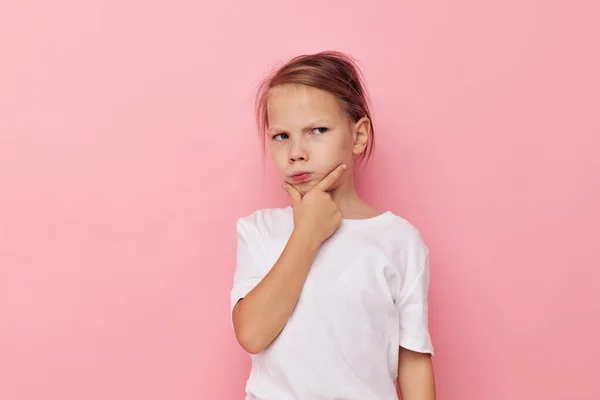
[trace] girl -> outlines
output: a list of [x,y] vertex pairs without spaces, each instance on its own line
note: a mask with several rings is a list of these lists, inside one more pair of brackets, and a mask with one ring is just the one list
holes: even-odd
[[397,380],[404,400],[430,400],[435,398],[432,362],[433,349],[428,329],[428,310],[427,299],[429,280],[428,250],[417,229],[405,220],[389,211],[380,213],[363,201],[354,189],[353,174],[355,165],[372,152],[374,136],[365,90],[359,70],[351,58],[339,52],[324,52],[294,58],[263,83],[257,96],[257,116],[260,135],[268,141],[272,158],[291,200],[292,207],[259,210],[237,221],[237,264],[231,295],[232,321],[237,340],[252,357],[252,369],[246,387],[246,399],[273,400],[385,400],[398,399],[395,385]]

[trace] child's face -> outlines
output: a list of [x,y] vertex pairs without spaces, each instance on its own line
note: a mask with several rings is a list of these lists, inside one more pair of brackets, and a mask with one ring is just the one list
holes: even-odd
[[331,189],[335,189],[349,181],[351,177],[354,155],[363,152],[367,137],[361,134],[358,124],[353,123],[340,106],[334,96],[327,92],[306,86],[294,85],[281,85],[270,90],[267,106],[269,131],[267,139],[270,144],[270,152],[276,168],[284,181],[292,185],[303,195],[341,163],[345,163],[348,167],[345,173]]

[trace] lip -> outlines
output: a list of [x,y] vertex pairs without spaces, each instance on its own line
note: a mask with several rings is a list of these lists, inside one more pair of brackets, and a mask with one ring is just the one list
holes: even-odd
[[298,172],[292,175],[291,174],[291,179],[296,183],[300,183],[305,181],[308,180],[311,174],[308,172]]

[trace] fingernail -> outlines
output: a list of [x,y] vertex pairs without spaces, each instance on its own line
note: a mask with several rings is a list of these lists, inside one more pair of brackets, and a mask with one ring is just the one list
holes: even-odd
[[287,184],[283,184],[282,187],[284,190],[287,190],[288,186]]
[[342,166],[342,170],[343,168],[345,170],[347,167],[344,163]]

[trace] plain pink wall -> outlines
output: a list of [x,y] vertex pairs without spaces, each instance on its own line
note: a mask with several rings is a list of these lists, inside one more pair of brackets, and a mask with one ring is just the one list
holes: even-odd
[[375,159],[361,177],[361,193],[377,207],[399,213],[419,227],[432,251],[431,320],[439,400],[600,399],[600,316],[598,236],[600,221],[600,100],[597,1],[390,1],[369,4],[363,1],[217,1],[33,1],[0,1],[0,400],[241,399],[250,363],[231,333],[228,298],[234,264],[236,218],[256,208],[288,204],[270,167],[264,170],[252,120],[254,86],[275,62],[300,53],[336,48],[354,54],[363,66],[373,99],[377,139]]

